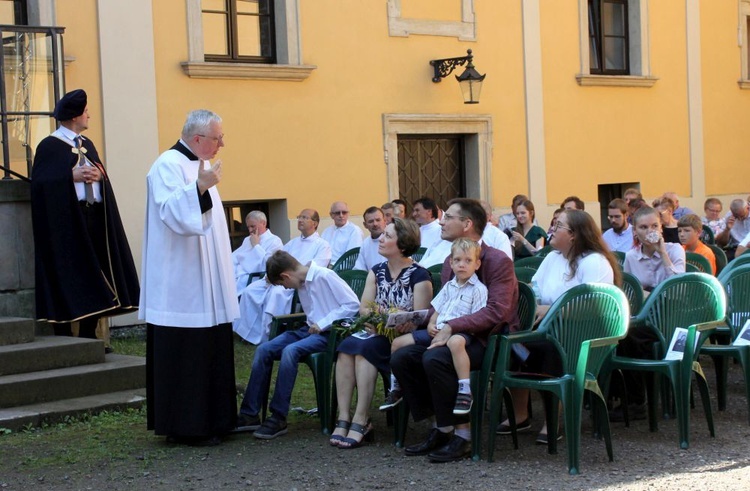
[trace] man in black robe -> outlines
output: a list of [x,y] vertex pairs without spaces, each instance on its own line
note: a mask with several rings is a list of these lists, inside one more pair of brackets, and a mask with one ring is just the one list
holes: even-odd
[[139,284],[131,252],[125,235],[112,188],[95,146],[89,139],[81,136],[81,132],[88,129],[87,93],[79,89],[66,94],[56,105],[54,115],[61,125],[58,129],[40,142],[36,150],[32,171],[31,197],[33,228],[35,247],[36,307],[37,319],[53,323],[56,335],[72,335],[71,322],[79,322],[79,336],[94,339],[98,318],[138,310]]

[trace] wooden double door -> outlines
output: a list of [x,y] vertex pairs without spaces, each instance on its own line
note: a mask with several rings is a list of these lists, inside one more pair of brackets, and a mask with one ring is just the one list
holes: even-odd
[[460,135],[398,135],[398,157],[399,197],[410,204],[421,197],[425,196],[433,199],[441,208],[445,209],[446,203],[454,198],[466,196],[464,149],[464,137]]

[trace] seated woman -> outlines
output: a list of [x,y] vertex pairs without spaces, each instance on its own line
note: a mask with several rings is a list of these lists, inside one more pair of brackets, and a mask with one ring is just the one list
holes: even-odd
[[673,243],[680,244],[678,230],[677,219],[674,218],[674,212],[676,208],[675,202],[671,199],[667,197],[657,198],[653,203],[654,207],[659,213],[664,241],[668,243]]
[[[428,309],[432,298],[432,288],[431,273],[410,258],[420,246],[419,226],[413,221],[394,218],[381,236],[378,251],[387,261],[374,266],[368,275],[360,306],[360,316],[370,313],[373,304],[384,310],[394,309],[405,311]],[[336,388],[339,412],[335,430],[330,439],[330,444],[342,448],[354,448],[359,446],[372,429],[368,416],[377,378],[379,372],[390,372],[390,343],[385,336],[378,335],[363,339],[351,335],[339,345],[336,369]],[[350,414],[352,397],[355,386],[357,390],[357,402],[354,416]],[[413,330],[416,326],[406,324],[396,328],[401,334]]]
[[[540,304],[537,308],[537,323],[541,320],[555,301],[568,290],[578,285],[591,282],[614,284],[621,284],[621,272],[614,256],[604,242],[599,228],[587,212],[576,210],[565,210],[558,218],[551,243],[553,250],[544,260],[531,280],[538,286]],[[546,341],[525,344],[530,354],[520,369],[526,372],[544,374],[557,377],[563,375],[562,361],[555,347]],[[517,424],[517,431],[524,431],[530,429],[530,422],[527,414],[529,390],[513,390],[513,403]],[[497,427],[497,434],[510,434],[510,427],[507,420]],[[537,439],[538,443],[547,444],[546,422]]]
[[538,251],[545,246],[547,235],[543,228],[534,225],[535,215],[535,211],[533,202],[526,200],[516,207],[516,215],[517,225],[512,231],[512,236],[511,240],[514,250],[515,260],[535,255]]

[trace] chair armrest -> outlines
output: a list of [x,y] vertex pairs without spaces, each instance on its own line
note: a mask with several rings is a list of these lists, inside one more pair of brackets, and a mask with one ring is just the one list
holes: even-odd
[[272,318],[269,335],[269,340],[290,329],[298,326],[306,322],[306,316],[303,312],[298,314],[291,314],[276,316]]

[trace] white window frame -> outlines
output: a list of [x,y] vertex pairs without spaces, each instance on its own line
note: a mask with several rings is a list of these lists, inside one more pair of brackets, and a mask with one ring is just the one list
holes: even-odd
[[186,0],[188,37],[188,61],[181,63],[182,68],[186,75],[193,78],[233,78],[263,80],[302,81],[309,77],[316,66],[302,64],[301,33],[299,15],[299,0],[274,0],[277,64],[240,63],[236,62],[206,62],[204,57],[201,0]]
[[474,9],[474,0],[461,0],[462,21],[451,21],[402,18],[401,0],[388,0],[387,6],[389,35],[395,37],[407,37],[412,34],[419,35],[425,35],[455,37],[462,41],[476,41],[477,37],[476,30],[476,23]]
[[576,76],[577,83],[582,86],[611,86],[650,87],[654,85],[658,79],[651,74],[649,52],[650,54],[649,24],[648,20],[649,10],[649,0],[628,0],[629,52],[630,75],[591,75],[590,70],[588,14],[588,0],[578,0],[579,12],[580,71]]
[[750,40],[748,37],[748,22],[750,19],[750,0],[739,0],[738,11],[739,22],[738,27],[738,46],[740,47],[741,63],[741,73],[738,82],[740,89],[750,90],[750,64],[749,60],[750,52]]

